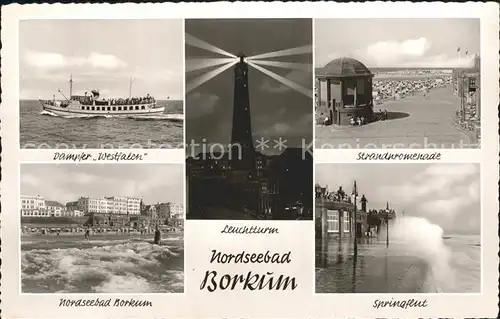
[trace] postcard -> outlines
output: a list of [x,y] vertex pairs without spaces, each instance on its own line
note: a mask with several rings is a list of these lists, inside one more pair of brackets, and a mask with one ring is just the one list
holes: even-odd
[[500,98],[500,20],[497,3],[339,3],[221,2],[215,3],[77,4],[8,5],[2,10],[1,149],[1,310],[5,318],[443,318],[492,318],[498,314],[498,223],[499,139],[497,106]]

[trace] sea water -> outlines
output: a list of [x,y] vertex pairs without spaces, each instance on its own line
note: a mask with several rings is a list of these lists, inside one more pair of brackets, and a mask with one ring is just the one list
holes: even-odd
[[90,241],[85,240],[83,235],[62,235],[58,236],[53,235],[29,236],[23,236],[21,250],[22,293],[182,293],[184,289],[184,252],[182,235],[176,234],[163,234],[162,245],[153,245],[150,238],[138,236],[120,235],[97,235],[92,237]]
[[481,288],[481,251],[479,235],[444,234],[442,228],[420,217],[398,217],[389,228],[389,245],[387,246],[386,237],[387,229],[382,226],[378,238],[359,240],[358,251],[355,258],[353,240],[347,233],[342,241],[333,237],[325,243],[318,241],[316,245],[316,292],[321,293],[466,293],[479,293]]

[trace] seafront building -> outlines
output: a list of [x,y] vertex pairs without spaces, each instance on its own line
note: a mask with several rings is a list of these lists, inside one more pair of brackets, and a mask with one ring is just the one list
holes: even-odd
[[139,215],[141,212],[141,198],[130,197],[114,196],[112,197],[80,197],[78,201],[78,206],[80,210],[84,212],[85,215],[92,213],[101,214],[132,215]]
[[45,199],[42,197],[38,195],[34,196],[28,195],[21,195],[21,209],[45,209]]
[[58,217],[59,216],[63,216],[63,215],[66,210],[66,206],[56,201],[52,201],[46,200],[45,203],[46,210],[49,212],[50,216],[54,216]]
[[21,195],[21,216],[42,217],[58,217],[63,216],[66,210],[65,206],[58,202],[54,201],[45,200],[44,197],[38,195],[34,196],[30,195]]
[[182,205],[170,202],[145,205],[141,198],[120,196],[106,197],[80,197],[77,201],[73,201],[63,204],[56,201],[49,201],[40,196],[34,196],[22,195],[21,200],[21,208],[22,224],[31,227],[44,227],[57,225],[64,228],[81,227],[92,227],[98,229],[152,229],[156,226],[182,228],[184,224],[184,213]]
[[460,98],[461,104],[460,108],[456,114],[456,124],[462,129],[470,133],[473,138],[473,143],[480,143],[481,113],[481,98],[480,65],[480,58],[477,54],[474,59],[474,63],[472,67],[468,68],[455,69],[453,72],[452,79],[454,93]]
[[331,238],[337,238],[340,240],[345,237],[352,238],[356,237],[360,238],[373,236],[379,232],[381,226],[388,223],[395,218],[396,214],[394,210],[390,208],[388,202],[385,209],[374,209],[368,210],[367,205],[368,201],[365,195],[359,196],[350,193],[341,187],[336,191],[329,191],[328,187],[316,184],[315,189],[315,230],[316,238],[321,238],[324,242]]

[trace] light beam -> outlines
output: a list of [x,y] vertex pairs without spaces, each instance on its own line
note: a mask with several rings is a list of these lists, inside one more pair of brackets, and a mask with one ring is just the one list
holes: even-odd
[[214,70],[208,72],[196,78],[186,85],[186,93],[190,92],[191,91],[206,82],[223,72],[228,69],[234,65],[239,61],[237,60],[233,60],[235,61],[226,64]]
[[186,72],[190,72],[210,67],[235,61],[235,58],[214,58],[210,59],[201,58],[197,59],[192,59],[186,60]]
[[206,42],[186,33],[185,36],[185,43],[188,45],[200,48],[205,50],[224,55],[233,58],[237,57],[235,55],[230,53],[215,46]]
[[281,62],[276,61],[258,60],[254,60],[250,62],[252,62],[256,64],[263,65],[280,68],[284,68],[298,70],[307,72],[311,72],[312,70],[312,66],[311,64],[301,63]]
[[305,88],[283,77],[258,65],[250,61],[249,60],[248,64],[256,69],[269,76],[281,83],[297,91],[298,92],[303,94],[310,98],[313,96],[312,91]]
[[312,45],[308,45],[306,46],[298,47],[294,48],[276,51],[257,55],[246,58],[249,60],[268,58],[287,56],[295,55],[299,55],[308,53],[312,53]]

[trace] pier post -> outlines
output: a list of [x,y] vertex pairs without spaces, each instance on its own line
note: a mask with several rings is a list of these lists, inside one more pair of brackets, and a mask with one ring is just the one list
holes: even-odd
[[322,239],[322,244],[325,245],[327,241],[328,237],[327,220],[326,212],[324,208],[323,202],[323,198],[321,198],[320,201],[321,225]]
[[358,196],[357,190],[357,186],[356,181],[354,181],[353,192],[352,194],[354,195],[354,226],[355,224],[354,231],[354,255],[357,256],[357,241],[358,237],[357,230],[357,194]]
[[389,247],[389,225],[388,220],[389,220],[388,216],[389,212],[387,209],[386,214],[386,225],[387,229],[386,234],[386,247]]

